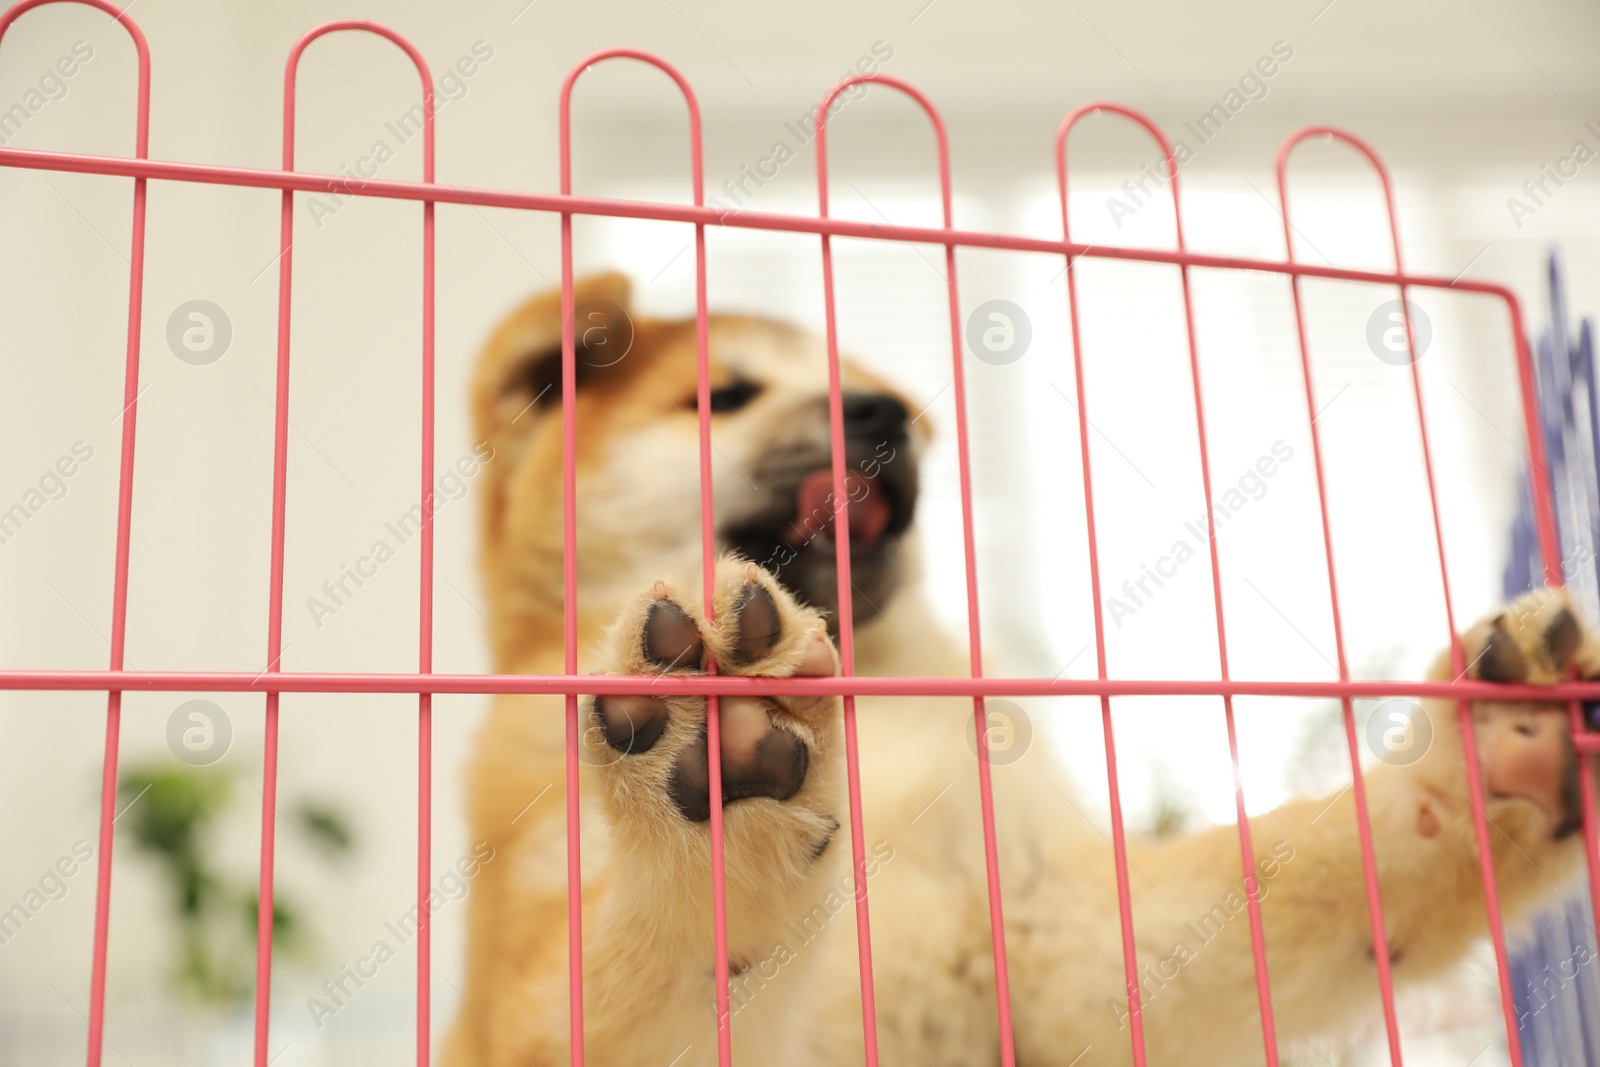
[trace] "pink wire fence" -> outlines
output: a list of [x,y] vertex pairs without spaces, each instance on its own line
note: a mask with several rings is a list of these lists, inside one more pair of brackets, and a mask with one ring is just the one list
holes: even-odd
[[[1551,689],[1475,683],[1351,681],[1347,663],[1302,280],[1316,278],[1386,284],[1398,288],[1411,348],[1409,289],[1451,290],[1494,298],[1504,306],[1517,362],[1540,547],[1550,585],[1563,582],[1521,306],[1512,291],[1494,283],[1405,274],[1389,173],[1373,149],[1349,133],[1325,127],[1303,129],[1284,142],[1275,164],[1287,258],[1277,261],[1191,253],[1185,244],[1177,170],[1170,141],[1150,119],[1120,104],[1088,103],[1065,118],[1055,141],[1063,234],[1059,240],[956,229],[947,134],[938,110],[916,87],[884,75],[852,76],[830,89],[817,113],[818,210],[815,216],[723,211],[704,206],[700,112],[694,93],[680,71],[646,52],[613,48],[582,59],[562,82],[559,117],[560,193],[555,195],[434,184],[434,91],[427,63],[409,41],[374,21],[340,20],[317,26],[294,43],[285,66],[281,171],[148,159],[150,51],[139,27],[108,0],[23,0],[0,17],[0,41],[20,16],[47,3],[75,2],[101,10],[128,32],[138,58],[134,155],[122,157],[0,148],[0,167],[130,177],[133,204],[110,663],[105,671],[0,670],[0,690],[87,690],[107,693],[87,1060],[94,1067],[102,1060],[121,697],[127,691],[263,693],[266,701],[254,1044],[256,1067],[268,1065],[279,701],[282,693],[408,693],[418,698],[416,1058],[420,1066],[430,1061],[431,700],[434,694],[558,693],[565,697],[571,1062],[584,1063],[578,694],[702,694],[708,696],[708,744],[720,750],[718,697],[737,694],[838,695],[843,701],[865,1064],[879,1062],[855,702],[861,696],[958,696],[972,698],[1002,1064],[1014,1067],[1015,1059],[985,700],[1003,696],[1095,696],[1101,701],[1132,1060],[1146,1064],[1135,937],[1111,711],[1113,696],[1207,696],[1221,699],[1229,743],[1264,1053],[1269,1064],[1279,1063],[1267,954],[1232,704],[1238,696],[1331,697],[1341,701],[1390,1061],[1402,1063],[1390,963],[1352,701],[1395,696],[1456,698],[1464,728],[1470,726],[1469,699],[1569,700],[1579,752],[1600,753],[1600,739],[1583,733],[1579,701],[1600,699],[1600,683],[1570,683]],[[835,522],[842,673],[838,678],[594,678],[578,676],[572,219],[578,215],[684,222],[695,226],[699,454],[705,609],[711,614],[714,553],[705,238],[708,225],[817,235],[821,239],[835,499],[848,511],[832,241],[841,238],[938,244],[945,252],[971,677],[940,680],[855,676],[848,513]],[[1202,489],[1210,512],[1212,485],[1190,276],[1191,268],[1260,272],[1287,278],[1294,305],[1339,674],[1336,682],[1240,681],[1230,675],[1217,540],[1209,550],[1220,676],[1206,681],[1108,678],[1083,350],[1076,266],[1083,257],[1172,265],[1181,280]],[[275,189],[282,194],[268,646],[262,672],[126,671],[124,661],[140,352],[146,189],[150,180]],[[422,399],[420,620],[416,674],[291,672],[281,668],[294,194],[327,192],[413,201],[422,206]],[[436,674],[432,669],[434,378],[434,206],[441,202],[555,213],[561,222],[565,665],[561,676]],[[956,261],[958,247],[1052,253],[1065,258],[1097,663],[1095,679],[989,679],[982,677],[971,470]],[[296,171],[294,149],[297,61],[317,37],[357,30],[389,40],[413,62],[422,84],[424,116],[423,181],[362,180]],[[692,205],[585,198],[572,193],[571,97],[577,80],[592,65],[617,58],[653,65],[677,84],[689,113]],[[942,218],[938,228],[889,226],[835,219],[828,214],[827,117],[839,93],[870,82],[908,95],[928,117],[935,135]],[[1084,245],[1071,241],[1067,157],[1069,135],[1082,120],[1106,113],[1134,122],[1158,144],[1169,171],[1174,215],[1173,251]],[[1313,137],[1339,141],[1367,160],[1382,186],[1395,266],[1389,272],[1321,267],[1296,261],[1287,172],[1292,149]],[[711,857],[719,1065],[732,1063],[720,760],[710,759]],[[1522,1062],[1473,732],[1463,728],[1477,844],[1511,1060]],[[1462,674],[1419,363],[1411,359],[1411,377],[1453,660]],[[1592,767],[1582,759],[1585,853],[1592,876],[1600,867]],[[1600,883],[1590,878],[1595,916],[1600,923]]]

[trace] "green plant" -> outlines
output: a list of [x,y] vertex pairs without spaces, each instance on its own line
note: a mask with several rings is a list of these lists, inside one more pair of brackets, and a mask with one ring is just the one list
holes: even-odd
[[[211,833],[233,797],[238,778],[231,771],[153,763],[126,769],[118,782],[123,814],[118,825],[136,851],[155,861],[162,872],[180,942],[174,982],[181,991],[204,1002],[227,1005],[245,1000],[253,992],[259,896],[252,876],[222,870],[209,846]],[[296,804],[291,822],[329,859],[352,851],[355,837],[344,817],[330,806],[310,802]],[[304,959],[315,945],[313,937],[292,894],[276,891],[273,897],[273,953]]]

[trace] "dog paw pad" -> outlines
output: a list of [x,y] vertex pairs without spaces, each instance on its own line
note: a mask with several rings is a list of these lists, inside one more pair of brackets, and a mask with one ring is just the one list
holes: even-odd
[[649,751],[661,737],[668,723],[669,713],[665,701],[656,698],[633,696],[608,696],[597,698],[594,705],[594,719],[607,744],[618,752],[631,755],[639,755]]
[[[774,706],[760,699],[726,698],[720,704],[722,792],[724,806],[743,800],[765,797],[781,802],[793,798],[804,785],[810,765],[810,751],[803,739],[777,723]],[[696,740],[685,747],[674,763],[668,779],[668,793],[684,818],[697,823],[710,818],[710,784],[706,728],[702,726]]]
[[704,641],[697,625],[684,609],[669,599],[658,599],[650,608],[645,622],[642,646],[646,658],[655,665],[665,670],[683,669],[695,670],[700,668],[704,652]]
[[782,638],[782,623],[777,604],[769,590],[757,581],[745,586],[737,603],[737,637],[733,644],[733,654],[737,663],[750,663],[767,656]]

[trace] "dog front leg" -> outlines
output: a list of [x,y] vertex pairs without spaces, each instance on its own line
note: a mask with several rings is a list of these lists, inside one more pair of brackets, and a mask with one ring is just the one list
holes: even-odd
[[[705,698],[672,694],[583,699],[585,793],[597,798],[607,838],[603,871],[586,891],[585,930],[586,1032],[593,1063],[715,1062],[718,1015],[712,889],[707,708]],[[844,805],[839,702],[834,698],[740,696],[719,701],[727,928],[728,1010],[737,1039],[759,1063],[807,1062],[808,1021],[828,994],[811,977],[823,953],[807,933],[818,907],[831,917],[833,896],[850,893],[846,846],[834,843]],[[607,673],[681,678],[700,674],[713,659],[720,673],[759,677],[833,674],[839,663],[820,614],[801,606],[760,567],[728,557],[717,565],[715,627],[670,582],[659,582],[627,606],[607,635],[603,656]]]

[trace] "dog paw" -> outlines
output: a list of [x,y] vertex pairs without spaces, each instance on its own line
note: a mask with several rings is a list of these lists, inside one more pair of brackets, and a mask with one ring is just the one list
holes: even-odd
[[[1559,840],[1580,828],[1581,809],[1576,760],[1565,705],[1518,701],[1486,701],[1473,704],[1474,728],[1484,787],[1489,801],[1526,801],[1543,817],[1543,828]],[[1574,611],[1567,596],[1557,589],[1532,592],[1480,620],[1461,637],[1469,677],[1495,683],[1546,685],[1569,679],[1575,668],[1579,678],[1600,675],[1600,638]]]
[[[602,673],[642,676],[663,680],[704,674],[713,661],[719,674],[759,677],[831,676],[840,666],[822,614],[799,604],[764,569],[735,557],[725,557],[716,564],[712,625],[699,609],[700,596],[661,580],[626,606],[606,635]],[[731,834],[737,822],[765,816],[787,822],[801,838],[795,847],[814,858],[824,852],[839,824],[828,812],[834,807],[839,724],[838,699],[756,695],[719,699],[721,792]],[[711,812],[706,700],[701,697],[664,694],[584,697],[584,760],[601,770],[613,820],[659,834],[665,827],[707,823]]]

